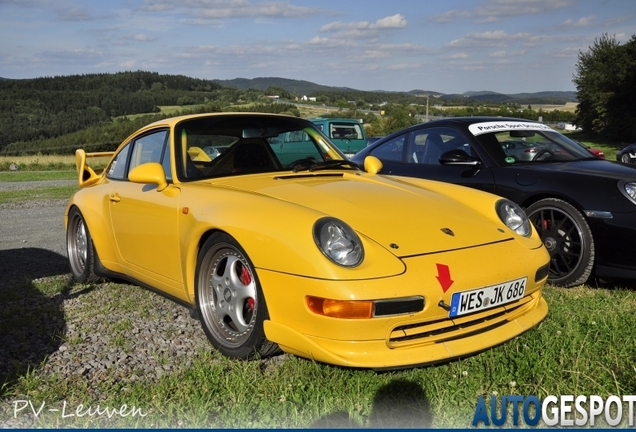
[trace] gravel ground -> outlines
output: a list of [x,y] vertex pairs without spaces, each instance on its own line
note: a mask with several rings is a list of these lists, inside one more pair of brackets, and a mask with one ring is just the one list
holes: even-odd
[[[0,382],[14,383],[27,368],[36,369],[39,376],[57,376],[67,381],[82,380],[96,401],[107,382],[158,381],[164,374],[173,373],[188,367],[198,352],[212,349],[198,321],[192,318],[188,309],[152,292],[134,285],[113,281],[89,285],[74,284],[71,280],[66,256],[63,217],[66,200],[49,200],[0,205],[0,295],[3,301],[0,314]],[[33,427],[33,416],[15,419],[11,411],[13,397],[0,403],[0,427]],[[34,186],[36,182],[22,183],[2,182],[0,191]],[[42,284],[52,292],[41,289]]]

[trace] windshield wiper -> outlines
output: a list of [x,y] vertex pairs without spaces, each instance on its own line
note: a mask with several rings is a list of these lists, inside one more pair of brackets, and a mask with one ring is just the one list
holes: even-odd
[[318,170],[328,169],[337,167],[348,166],[352,167],[356,169],[360,169],[359,165],[349,160],[330,160],[317,162],[312,158],[308,158],[306,159],[302,159],[291,164],[290,167],[292,167],[293,172],[299,172],[297,171],[307,170],[311,172]]
[[313,172],[313,171],[334,168],[348,166],[356,169],[360,169],[358,164],[349,160],[328,160],[326,161],[318,162],[311,165],[308,169]]

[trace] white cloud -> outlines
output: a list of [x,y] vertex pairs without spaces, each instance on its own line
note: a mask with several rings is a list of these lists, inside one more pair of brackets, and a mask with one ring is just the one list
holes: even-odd
[[144,41],[142,42],[152,41],[156,40],[156,37],[151,35],[143,34],[135,34],[125,37],[128,39],[136,41]]
[[581,18],[577,21],[570,19],[566,20],[563,24],[564,27],[587,27],[591,26],[595,24],[595,16],[590,16],[588,17]]
[[503,50],[499,51],[491,52],[490,57],[495,58],[506,58],[523,56],[523,55],[527,52],[523,50],[519,51],[510,51]]
[[445,45],[448,47],[458,48],[469,47],[484,47],[507,46],[514,42],[522,40],[529,40],[533,35],[526,33],[520,33],[510,34],[502,30],[494,30],[496,31],[476,32],[467,33],[464,37],[453,40]]
[[460,19],[473,18],[478,22],[485,23],[499,22],[502,18],[526,15],[532,15],[548,13],[565,8],[574,4],[574,0],[488,0],[478,7],[473,9],[465,10],[453,10],[431,17],[430,21],[441,23],[446,23]]
[[194,15],[198,18],[215,19],[250,17],[262,18],[266,17],[273,18],[298,18],[324,14],[335,15],[335,12],[318,8],[294,5],[284,1],[267,1],[258,3],[247,0],[145,0],[143,9],[152,12],[177,11],[184,14]]
[[377,30],[388,29],[405,28],[407,25],[407,21],[403,15],[396,14],[380,19],[373,23],[366,21],[351,22],[347,23],[339,22],[333,22],[325,25],[320,28],[319,32],[330,32],[355,29],[356,30]]
[[390,71],[391,70],[400,70],[413,69],[420,68],[422,64],[416,63],[417,64],[409,63],[402,63],[400,64],[393,64],[389,66]]

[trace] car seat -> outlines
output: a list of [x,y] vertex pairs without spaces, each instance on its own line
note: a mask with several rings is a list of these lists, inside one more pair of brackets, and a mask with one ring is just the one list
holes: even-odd
[[439,164],[439,160],[440,156],[445,152],[444,143],[440,135],[436,133],[430,133],[427,137],[425,142],[423,158],[421,163],[430,164]]
[[274,167],[269,153],[265,147],[263,142],[259,141],[242,141],[244,142],[239,142],[234,150],[234,172],[245,172],[266,171]]

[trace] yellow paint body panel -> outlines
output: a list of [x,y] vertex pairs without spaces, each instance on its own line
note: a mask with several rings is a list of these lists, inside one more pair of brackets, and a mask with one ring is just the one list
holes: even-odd
[[[494,211],[498,196],[454,185],[410,178],[388,177],[355,170],[327,170],[300,173],[280,172],[222,177],[197,181],[181,182],[175,177],[165,185],[110,180],[105,173],[96,173],[85,163],[90,154],[76,153],[81,189],[70,199],[66,215],[74,206],[81,210],[101,263],[106,269],[150,286],[195,306],[195,277],[197,257],[202,243],[212,232],[225,231],[241,245],[254,265],[264,293],[270,317],[265,323],[265,335],[287,352],[333,364],[383,369],[435,362],[476,352],[510,339],[542,321],[548,308],[540,293],[546,277],[535,280],[535,273],[549,262],[549,256],[535,230],[529,238],[515,234],[503,224]],[[424,296],[425,309],[417,313],[352,320],[324,317],[309,311],[305,299],[307,295],[338,300],[382,300]],[[451,320],[445,307],[453,293],[515,280],[527,276],[526,297],[499,310],[492,310]],[[325,216],[341,219],[354,229],[363,243],[365,258],[359,266],[349,269],[330,262],[315,245],[312,229],[316,221]],[[193,116],[162,120],[135,133],[142,134],[161,127],[170,131],[170,152],[174,159],[175,125]],[[438,279],[437,264],[448,266],[453,283],[445,293]],[[131,177],[156,177],[160,164],[137,167]],[[171,161],[173,173],[178,163]]]
[[[534,282],[534,274],[525,274],[522,268],[538,268],[546,264],[546,257],[543,253],[529,254],[521,246],[511,247],[510,241],[499,244],[404,259],[407,269],[406,273],[391,277],[360,281],[324,281],[259,270],[259,276],[264,288],[271,319],[265,326],[267,338],[294,354],[333,364],[380,369],[442,361],[480,351],[503,342],[529,329],[545,318],[548,309],[541,290],[546,279]],[[305,295],[341,299],[387,299],[422,295],[426,305],[422,312],[407,315],[347,320],[319,316],[309,311],[305,304]],[[449,319],[447,310],[439,306],[441,301],[449,305],[453,293],[516,279],[524,276],[529,277],[525,298],[513,303],[472,315]],[[454,282],[449,290],[444,293],[437,278],[437,263],[449,265]],[[484,271],[483,255],[499,265],[494,271]],[[517,311],[497,317],[497,313],[507,309]],[[412,339],[391,342],[391,338],[398,339],[408,336]],[[401,327],[411,328],[399,331]]]

